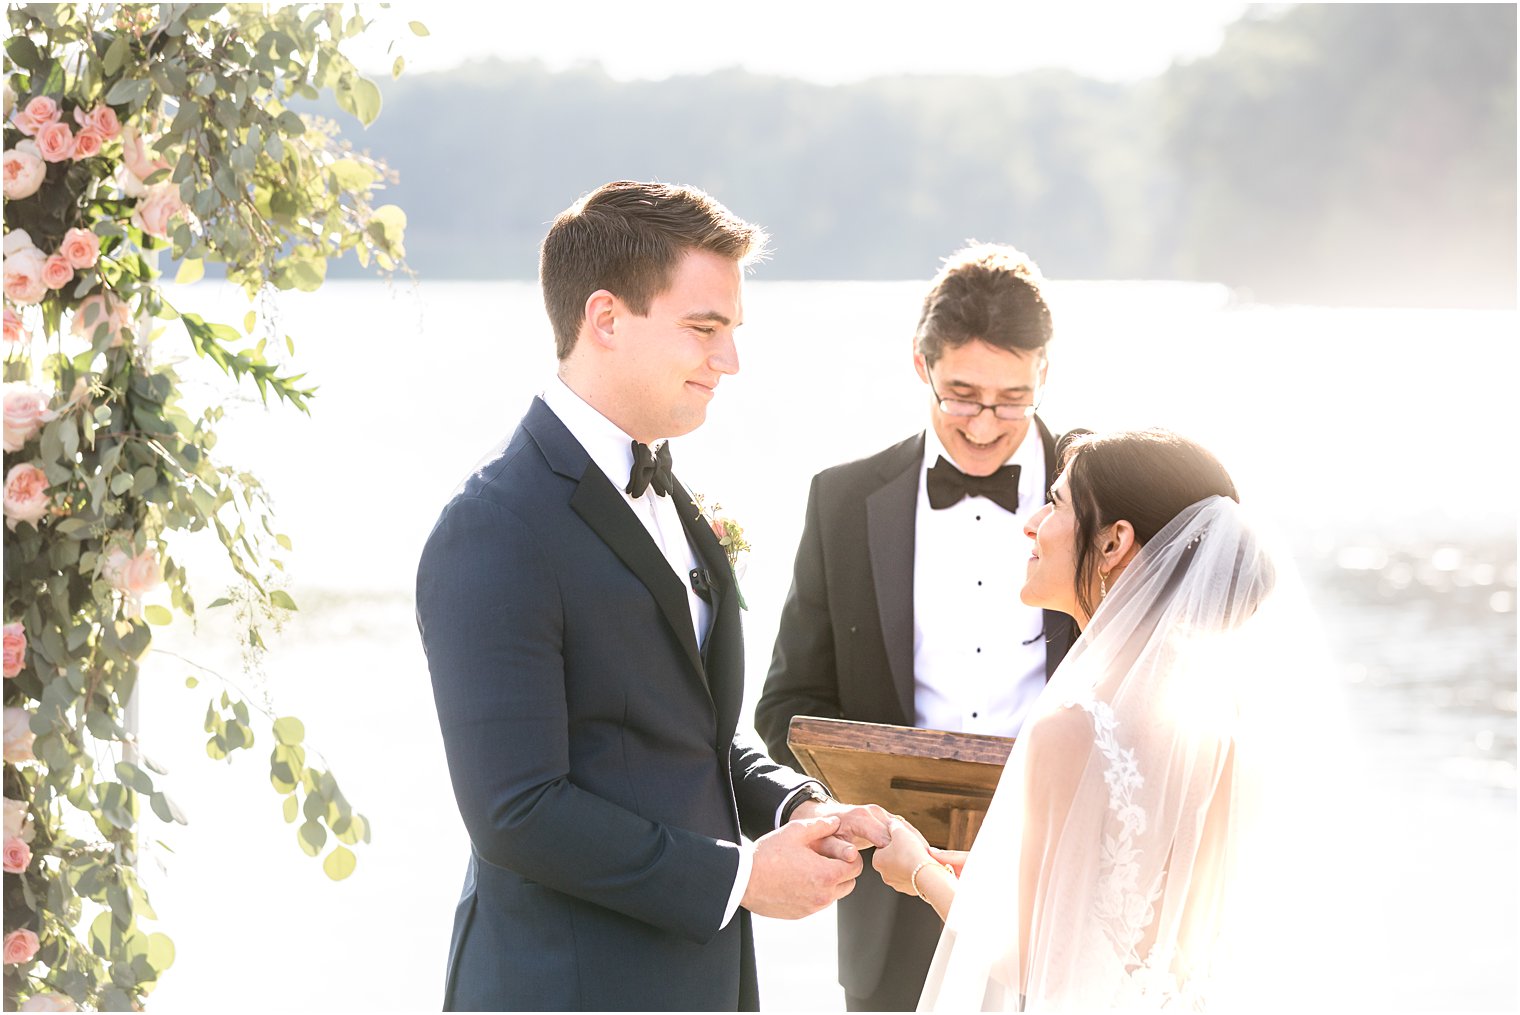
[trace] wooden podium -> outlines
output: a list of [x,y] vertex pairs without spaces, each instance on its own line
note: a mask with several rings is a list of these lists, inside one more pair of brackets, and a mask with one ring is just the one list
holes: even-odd
[[790,723],[787,742],[806,773],[822,781],[836,798],[853,803],[875,803],[911,822],[934,846],[960,850],[969,849],[980,826],[1014,742],[1009,738],[800,716]]

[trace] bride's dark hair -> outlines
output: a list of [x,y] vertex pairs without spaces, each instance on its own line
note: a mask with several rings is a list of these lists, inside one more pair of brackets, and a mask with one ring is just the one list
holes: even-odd
[[1097,609],[1090,593],[1098,560],[1097,533],[1120,519],[1131,522],[1137,543],[1143,546],[1188,506],[1215,494],[1240,501],[1234,483],[1225,469],[1211,453],[1196,443],[1164,429],[1148,429],[1101,434],[1083,433],[1063,442],[1060,458],[1076,520],[1076,597],[1088,616]]

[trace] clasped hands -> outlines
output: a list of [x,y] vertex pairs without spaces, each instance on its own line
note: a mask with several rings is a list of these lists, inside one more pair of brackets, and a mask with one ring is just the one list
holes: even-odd
[[755,841],[752,874],[741,905],[758,915],[795,920],[812,914],[850,893],[864,867],[860,849],[876,847],[873,865],[889,886],[909,894],[913,867],[924,859],[951,864],[958,871],[965,854],[933,849],[910,824],[875,804],[853,805],[835,801],[807,801],[795,808],[787,824]]

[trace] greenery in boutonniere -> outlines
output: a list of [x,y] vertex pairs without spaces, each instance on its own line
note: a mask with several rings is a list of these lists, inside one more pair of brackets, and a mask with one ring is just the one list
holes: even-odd
[[752,548],[744,536],[743,528],[733,518],[721,516],[722,506],[717,501],[708,506],[703,495],[694,494],[692,502],[703,519],[708,523],[728,558],[734,578],[736,592],[741,609],[747,610],[747,604],[739,587],[743,566],[741,555],[747,553]]

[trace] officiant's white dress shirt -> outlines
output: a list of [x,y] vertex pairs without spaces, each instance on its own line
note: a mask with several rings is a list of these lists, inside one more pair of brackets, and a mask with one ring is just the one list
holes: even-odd
[[[713,617],[711,605],[695,593],[690,580],[690,571],[701,565],[696,551],[686,537],[676,505],[670,496],[658,496],[651,487],[635,499],[625,492],[633,463],[632,438],[557,378],[544,390],[542,398],[621,495],[655,541],[685,589],[699,649],[704,645]],[[753,843],[741,842],[738,872],[720,928],[727,926],[740,905],[753,869]],[[773,823],[779,825],[782,812],[804,787],[785,797]],[[652,451],[662,442],[654,441]]]
[[1019,601],[1032,543],[1022,532],[1026,521],[1043,506],[1046,484],[1043,443],[1033,424],[1009,462],[1020,466],[1018,511],[1012,513],[982,496],[970,496],[944,509],[931,509],[927,492],[927,471],[942,457],[955,464],[932,427],[926,430],[915,521],[914,578],[914,627],[915,725],[924,728],[1003,736],[1016,736],[1030,706],[1046,684],[1046,655],[1042,611]]

